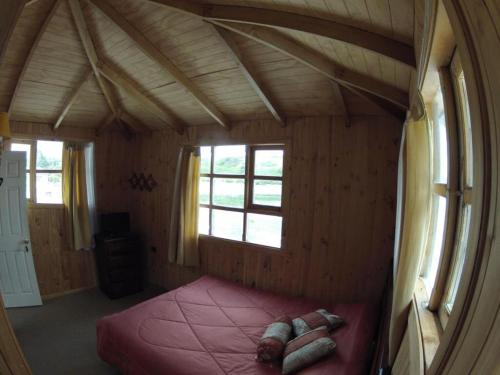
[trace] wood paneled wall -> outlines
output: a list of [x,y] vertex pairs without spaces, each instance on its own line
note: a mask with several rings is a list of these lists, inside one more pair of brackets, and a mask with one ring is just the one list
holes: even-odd
[[[67,244],[63,219],[63,207],[59,205],[28,205],[28,215],[35,268],[40,289],[41,295],[47,297],[63,294],[72,291],[97,286],[94,257],[92,252],[70,250]],[[63,127],[57,132],[53,132],[50,126],[44,124],[12,122],[13,139],[81,140],[86,142],[94,139],[94,129],[82,128]]]
[[[351,118],[351,127],[346,127],[342,117],[324,117],[293,119],[286,128],[280,128],[271,121],[258,121],[239,123],[229,132],[213,126],[191,128],[185,136],[179,136],[168,130],[156,132],[127,141],[118,133],[104,135],[97,140],[98,207],[103,211],[130,210],[133,228],[143,235],[149,256],[149,276],[151,282],[173,288],[206,273],[219,276],[268,290],[329,301],[378,301],[383,290],[393,251],[397,160],[402,126],[391,118],[380,116],[367,116]],[[205,237],[200,238],[202,261],[201,269],[189,269],[167,264],[168,231],[176,160],[181,144],[262,143],[287,140],[290,146],[290,168],[288,172],[289,204],[285,219],[285,249],[281,251],[267,250],[258,246]],[[152,173],[160,185],[152,192],[142,192],[129,188],[127,180],[133,172]]]
[[64,211],[62,206],[51,207],[34,205],[29,207],[28,214],[34,260],[41,296],[50,296],[62,294],[67,292],[96,286],[95,265],[93,253],[88,251],[72,251],[67,244],[64,221]]

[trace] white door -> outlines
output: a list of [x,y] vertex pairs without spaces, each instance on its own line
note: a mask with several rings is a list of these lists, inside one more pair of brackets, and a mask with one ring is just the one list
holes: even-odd
[[6,307],[14,307],[40,305],[42,304],[33,261],[27,215],[26,184],[26,152],[3,152],[0,162],[0,283],[0,289]]

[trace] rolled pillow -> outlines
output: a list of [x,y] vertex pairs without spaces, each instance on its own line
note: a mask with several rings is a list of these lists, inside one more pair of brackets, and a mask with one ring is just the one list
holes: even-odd
[[261,338],[257,347],[257,359],[262,362],[272,362],[281,359],[285,347],[291,336],[292,330],[292,321],[290,317],[286,316],[278,317],[272,324],[268,325],[262,337]]
[[293,320],[293,325],[294,333],[297,337],[307,332],[317,328],[324,327],[329,331],[339,326],[343,323],[343,319],[340,317],[331,313],[324,309],[320,309],[313,312],[304,315]]
[[282,373],[286,375],[302,369],[317,362],[322,358],[334,352],[337,344],[329,337],[328,329],[322,327],[310,331],[288,342],[285,349],[283,362]]

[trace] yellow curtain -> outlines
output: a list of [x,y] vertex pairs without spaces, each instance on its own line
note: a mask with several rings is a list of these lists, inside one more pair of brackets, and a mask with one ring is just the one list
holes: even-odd
[[431,196],[431,169],[429,132],[426,119],[417,121],[409,120],[405,125],[406,136],[402,149],[403,153],[404,183],[403,214],[399,220],[402,224],[399,243],[395,247],[395,264],[394,285],[389,338],[389,363],[393,364],[405,332],[408,318],[409,309],[413,296],[415,285],[419,274],[420,266],[429,227]]
[[84,150],[82,145],[74,144],[65,144],[63,155],[63,198],[65,213],[65,221],[67,237],[70,248],[75,250],[88,249],[92,248],[92,238],[89,209],[88,202]]
[[195,267],[199,265],[198,234],[198,220],[199,200],[198,195],[199,189],[200,157],[199,148],[187,147],[183,147],[180,152],[177,165],[171,219],[168,257],[170,262],[185,266]]

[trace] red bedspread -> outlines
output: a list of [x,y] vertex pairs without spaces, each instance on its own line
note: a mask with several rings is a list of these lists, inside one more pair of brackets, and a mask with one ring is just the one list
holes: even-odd
[[366,305],[356,304],[344,304],[324,305],[297,298],[289,298],[244,287],[240,285],[209,276],[205,276],[192,283],[164,294],[119,313],[102,318],[97,324],[98,352],[102,359],[118,368],[125,374],[199,375],[218,374],[281,374],[281,367],[262,364],[255,361],[256,345],[266,326],[280,315],[287,314],[293,318],[319,308],[326,308],[346,319],[346,324],[331,335],[337,344],[336,354],[300,372],[300,374],[364,374],[370,366],[368,362],[375,325],[373,310]]

